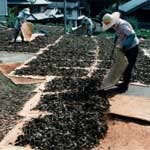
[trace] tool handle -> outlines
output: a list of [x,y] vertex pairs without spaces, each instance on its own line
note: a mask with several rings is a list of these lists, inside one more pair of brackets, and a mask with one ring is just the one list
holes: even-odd
[[117,39],[118,39],[117,35],[115,35],[113,48],[111,53],[110,58],[111,60],[113,58],[114,52],[116,45]]
[[113,59],[114,52],[116,45],[115,43],[113,46],[112,52],[111,50],[110,60]]

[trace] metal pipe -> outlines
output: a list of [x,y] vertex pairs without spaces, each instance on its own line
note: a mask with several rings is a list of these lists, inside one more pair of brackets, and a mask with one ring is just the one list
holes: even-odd
[[64,0],[64,31],[65,35],[67,31],[66,28],[67,30],[67,2],[68,1]]

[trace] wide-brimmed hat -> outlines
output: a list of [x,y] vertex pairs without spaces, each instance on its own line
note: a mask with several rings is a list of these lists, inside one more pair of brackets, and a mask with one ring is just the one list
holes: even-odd
[[115,12],[111,14],[107,13],[103,16],[102,21],[102,31],[105,31],[112,27],[118,20],[120,17],[120,13],[119,12]]
[[28,8],[24,8],[23,12],[28,15],[30,15],[30,9]]

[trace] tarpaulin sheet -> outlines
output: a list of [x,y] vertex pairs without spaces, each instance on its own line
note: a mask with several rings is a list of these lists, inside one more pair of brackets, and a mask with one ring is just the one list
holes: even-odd
[[21,65],[21,63],[15,63],[13,64],[0,64],[0,73],[1,73],[11,80],[13,83],[18,84],[34,84],[44,82],[46,77],[43,77],[43,79],[36,77],[38,78],[34,78],[34,75],[32,79],[32,77],[27,77],[19,76],[11,75],[11,76],[9,75],[10,73],[11,72]]
[[116,95],[108,100],[110,100],[110,106],[111,104],[110,111],[111,114],[115,114],[128,117],[133,118],[134,118],[147,121],[150,122],[150,98],[138,96],[131,96],[120,94],[121,95]]
[[104,80],[103,80],[101,85],[101,89],[108,89],[112,87],[118,82],[121,77],[121,76],[125,70],[128,64],[128,61],[126,57],[121,50],[117,49],[119,50],[115,50],[118,52],[115,54],[115,57],[114,62],[111,68],[104,78]]
[[32,34],[33,30],[33,24],[30,22],[24,22],[22,25],[21,30],[24,37],[25,41],[31,41]]

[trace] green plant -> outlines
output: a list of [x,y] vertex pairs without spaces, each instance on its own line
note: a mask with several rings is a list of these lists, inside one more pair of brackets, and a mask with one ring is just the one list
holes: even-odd
[[150,38],[150,30],[144,29],[140,29],[136,31],[138,37],[141,37],[146,39]]
[[15,7],[11,8],[8,8],[8,12],[7,25],[9,27],[14,27],[14,25],[16,18],[16,13],[17,15],[16,11],[17,13],[17,8]]
[[131,16],[125,19],[132,25],[135,30],[139,29],[138,28],[138,19],[135,17],[131,17]]
[[67,32],[72,32],[72,23],[70,21],[67,26]]

